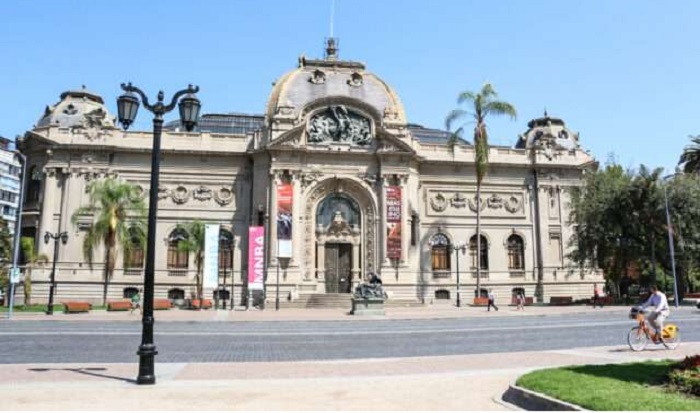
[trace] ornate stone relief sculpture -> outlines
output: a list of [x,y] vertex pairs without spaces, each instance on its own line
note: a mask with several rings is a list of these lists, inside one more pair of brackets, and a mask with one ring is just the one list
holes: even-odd
[[462,194],[458,192],[451,198],[450,202],[453,208],[462,208],[466,207],[467,202],[467,198]]
[[487,206],[492,209],[498,209],[503,208],[504,204],[504,200],[498,195],[497,194],[496,194],[491,195],[487,200]]
[[168,188],[163,186],[160,186],[158,192],[158,199],[161,200],[165,199],[166,198],[170,195],[170,192]]
[[181,185],[180,185],[175,188],[175,189],[171,191],[171,197],[173,201],[177,204],[183,204],[187,202],[189,198],[189,190],[185,187]]
[[433,210],[437,212],[444,212],[447,206],[447,202],[444,196],[440,193],[438,193],[435,197],[430,199],[430,204]]
[[512,194],[506,202],[505,202],[504,206],[507,211],[511,213],[514,213],[518,211],[522,208],[522,204],[521,199],[513,195]]
[[[73,127],[73,130],[79,130],[90,140],[96,139],[103,135],[110,136],[111,134],[110,130],[114,128],[114,122],[107,117],[107,112],[101,108],[97,108],[83,115],[79,124]],[[70,106],[63,111],[70,111]]]
[[371,126],[369,120],[355,113],[350,111],[344,106],[339,105],[337,106],[331,106],[325,110],[316,114],[308,121],[307,126],[308,141],[311,143],[330,143],[334,142],[355,144],[358,145],[367,145],[372,141]]
[[232,189],[225,187],[221,187],[214,195],[215,200],[219,205],[224,206],[230,204],[233,200],[234,195]]
[[323,175],[323,173],[319,171],[315,170],[310,171],[302,172],[299,176],[302,188],[306,188],[313,183],[318,181]]
[[213,196],[213,191],[210,189],[203,186],[199,186],[199,187],[193,190],[193,198],[200,201],[205,201],[210,200]]
[[347,84],[353,87],[359,87],[363,85],[363,78],[361,74],[357,72],[353,72],[347,82]]
[[[469,209],[474,212],[477,212],[477,198],[475,195],[473,199],[469,199],[468,203],[469,205]],[[479,210],[483,211],[486,206],[486,203],[485,203],[482,198],[479,203]]]
[[308,81],[314,84],[322,84],[326,83],[326,74],[322,71],[318,69],[316,69],[309,78]]

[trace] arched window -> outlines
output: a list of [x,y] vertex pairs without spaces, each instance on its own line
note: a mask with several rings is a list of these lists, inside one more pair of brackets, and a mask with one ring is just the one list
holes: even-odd
[[168,291],[168,299],[175,300],[180,300],[185,298],[185,291],[182,289],[177,288],[173,288]]
[[[486,237],[483,235],[481,235],[481,245],[480,258],[481,270],[489,270],[488,255],[488,243]],[[477,258],[476,254],[477,248],[477,241],[476,234],[471,237],[469,244],[470,254],[472,263],[471,268],[476,270],[477,266]]]
[[340,218],[351,227],[360,227],[360,210],[359,206],[355,200],[343,193],[335,193],[325,198],[317,207],[316,221],[317,225],[327,228],[335,219]]
[[233,242],[233,234],[229,231],[221,228],[219,238],[219,272],[221,275],[226,274],[231,274],[233,261],[232,262]]
[[450,255],[451,247],[450,248],[451,243],[448,237],[442,233],[437,233],[431,237],[429,244],[431,247],[431,253],[432,271],[450,271],[451,269]]
[[508,266],[509,270],[525,270],[524,259],[524,244],[523,239],[518,235],[514,234],[509,237],[507,241],[508,261]]
[[178,247],[181,241],[187,240],[189,236],[185,230],[181,228],[177,228],[172,231],[168,239],[168,246],[167,267],[171,270],[187,270],[189,261],[189,252],[180,250]]
[[143,242],[144,236],[143,232],[136,227],[129,227],[130,245],[124,250],[124,268],[127,273],[133,272],[139,274],[143,268],[144,264],[144,253]]
[[25,198],[25,203],[38,202],[40,194],[41,188],[41,172],[38,170],[36,165],[30,168],[29,171],[27,189],[27,194]]
[[137,294],[139,290],[137,288],[133,287],[128,287],[123,289],[123,298],[128,299],[130,299],[133,295]]

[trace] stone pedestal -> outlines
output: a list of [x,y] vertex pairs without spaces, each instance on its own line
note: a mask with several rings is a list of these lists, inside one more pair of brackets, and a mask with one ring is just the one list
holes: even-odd
[[384,306],[384,298],[377,297],[367,298],[360,298],[352,297],[352,306],[351,315],[358,315],[383,316],[385,315]]

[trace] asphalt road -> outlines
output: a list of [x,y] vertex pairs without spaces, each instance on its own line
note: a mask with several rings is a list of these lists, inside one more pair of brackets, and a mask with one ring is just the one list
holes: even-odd
[[[245,362],[290,361],[433,356],[558,349],[615,345],[626,345],[626,334],[635,323],[620,313],[599,313],[517,317],[497,316],[489,317],[410,320],[296,321],[246,322],[163,322],[155,324],[156,361],[161,363],[204,362]],[[0,324],[0,364],[49,363],[127,363],[139,360],[136,353],[141,337],[141,323],[135,320],[102,322],[80,321],[16,321]],[[679,326],[684,341],[700,341],[700,311],[683,307],[674,313],[670,320]]]

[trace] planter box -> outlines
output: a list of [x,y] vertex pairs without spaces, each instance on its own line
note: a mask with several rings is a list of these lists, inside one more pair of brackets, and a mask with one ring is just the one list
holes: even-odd
[[384,304],[384,299],[379,297],[367,298],[357,298],[353,297],[351,300],[352,304],[351,315],[378,315],[382,316],[385,315]]
[[489,301],[487,297],[475,297],[473,301],[473,305],[478,306],[487,306]]

